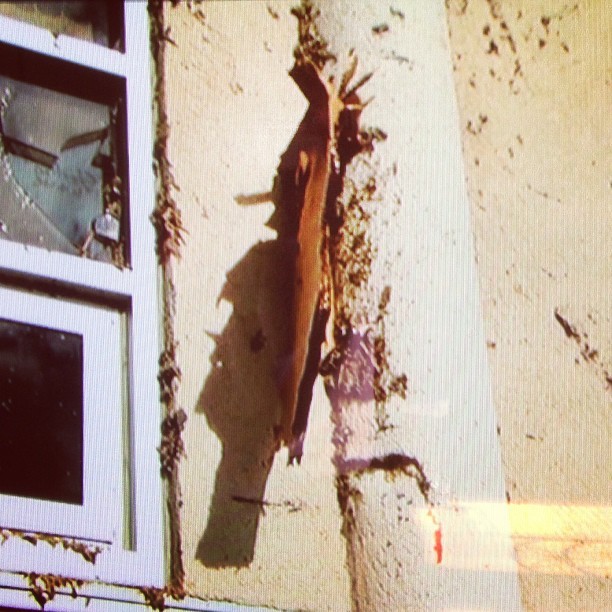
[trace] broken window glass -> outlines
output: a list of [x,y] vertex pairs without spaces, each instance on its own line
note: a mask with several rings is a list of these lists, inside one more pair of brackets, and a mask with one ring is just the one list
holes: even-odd
[[122,11],[122,3],[103,0],[65,1],[34,1],[22,0],[9,2],[0,2],[0,14],[41,27],[50,31],[57,35],[62,34],[116,49],[122,49],[121,15]]
[[82,505],[83,496],[83,337],[76,334],[0,319],[0,493]]
[[124,260],[122,240],[121,180],[117,168],[116,145],[116,108],[0,75],[0,163],[2,175],[0,179],[0,238],[38,246],[52,250],[86,256],[93,259],[121,264]]

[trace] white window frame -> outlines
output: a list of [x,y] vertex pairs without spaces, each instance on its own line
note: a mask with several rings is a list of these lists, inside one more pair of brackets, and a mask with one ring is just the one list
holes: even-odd
[[[122,453],[121,435],[122,431],[121,314],[115,311],[64,301],[0,287],[0,318],[81,336],[83,353],[83,504],[79,505],[0,494],[0,515],[5,528],[80,537],[101,542],[112,542],[121,537],[122,525],[121,467],[116,460]],[[112,458],[100,466],[102,457]],[[111,498],[120,502],[109,505]],[[51,445],[46,451],[54,453]]]
[[[147,2],[124,2],[124,53],[63,35],[57,36],[37,26],[0,16],[0,42],[125,79],[128,165],[130,268],[118,269],[113,265],[4,240],[0,241],[0,274],[20,279],[34,288],[38,283],[70,289],[70,295],[83,298],[79,301],[35,295],[24,290],[18,301],[23,309],[17,320],[84,334],[86,386],[102,361],[117,364],[127,382],[121,407],[111,410],[108,423],[86,412],[99,401],[95,389],[85,403],[85,428],[93,428],[85,436],[85,510],[82,518],[53,518],[53,502],[40,502],[41,514],[35,522],[13,516],[5,510],[4,495],[0,501],[0,527],[55,534],[101,550],[94,565],[72,549],[40,542],[35,546],[19,537],[9,537],[0,547],[0,572],[50,573],[86,580],[99,580],[123,585],[164,586],[165,578],[163,491],[159,459],[161,409],[157,376],[161,347],[158,266],[155,250],[155,231],[149,219],[155,205],[154,178],[152,168],[152,101]],[[99,490],[90,493],[88,488],[97,477],[109,478],[107,492],[116,487],[120,489],[110,502],[115,504],[110,517],[92,530],[84,524],[104,495]],[[99,335],[107,332],[109,327],[122,329],[101,350],[100,358],[89,354]],[[129,438],[127,459],[115,441],[108,445],[106,426],[123,431],[123,438]],[[124,309],[106,310],[99,304],[109,302],[125,304]],[[100,390],[108,379],[103,368],[94,387]],[[11,309],[2,302],[0,313]],[[78,320],[90,321],[79,328]],[[6,290],[12,294],[22,289],[14,288]],[[101,438],[91,441],[94,431]]]

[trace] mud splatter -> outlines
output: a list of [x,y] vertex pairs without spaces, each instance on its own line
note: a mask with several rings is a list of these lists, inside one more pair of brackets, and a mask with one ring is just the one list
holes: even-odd
[[176,346],[174,327],[176,304],[173,261],[180,257],[180,248],[185,242],[186,230],[183,225],[181,213],[172,193],[178,189],[167,153],[169,133],[169,120],[166,107],[165,56],[166,51],[164,1],[160,0],[151,0],[148,4],[150,20],[150,42],[152,55],[155,66],[154,105],[156,116],[156,131],[154,143],[154,167],[157,178],[157,204],[151,219],[157,231],[157,251],[163,274],[163,341],[165,349],[161,356],[159,378],[161,396],[166,408],[166,416],[162,425],[162,443],[160,449],[161,470],[168,482],[167,505],[169,520],[170,588],[178,592],[184,592],[185,576],[182,554],[180,511],[182,504],[178,475],[178,462],[184,451],[181,435],[187,416],[178,404],[176,393],[180,375],[175,356]]
[[90,563],[95,564],[98,555],[105,549],[98,545],[94,545],[80,541],[50,534],[34,532],[26,532],[21,530],[4,528],[0,530],[0,536],[2,544],[12,537],[19,538],[35,546],[40,542],[46,543],[53,548],[59,545],[65,550],[69,550],[78,554],[86,561]]
[[[612,389],[612,376],[608,368],[602,361],[599,350],[591,345],[587,332],[581,332],[561,314],[557,308],[553,313],[556,320],[562,328],[566,336],[578,345],[580,355],[585,363],[596,367],[606,383],[605,386],[608,390]],[[576,363],[580,365],[580,360],[576,357]],[[591,315],[587,315],[589,319],[594,322]]]
[[162,612],[167,609],[166,601],[169,597],[176,601],[184,600],[185,596],[185,592],[182,590],[171,586],[167,586],[163,588],[147,587],[140,587],[139,590],[143,596],[146,605],[155,611]]
[[172,172],[172,165],[168,158],[169,121],[165,105],[166,97],[165,70],[165,47],[169,37],[163,15],[163,0],[152,0],[149,4],[149,9],[151,28],[151,48],[156,70],[156,78],[154,86],[154,102],[156,113],[156,130],[154,144],[154,167],[157,178],[157,204],[151,218],[157,231],[157,247],[159,259],[162,264],[168,261],[171,257],[180,257],[180,247],[185,243],[185,229],[182,222],[182,216],[172,192],[179,189]]
[[67,588],[71,590],[71,598],[76,599],[78,595],[78,588],[84,584],[84,581],[51,574],[39,574],[32,572],[22,574],[28,583],[30,593],[41,608],[42,611],[47,603],[54,600],[58,590]]

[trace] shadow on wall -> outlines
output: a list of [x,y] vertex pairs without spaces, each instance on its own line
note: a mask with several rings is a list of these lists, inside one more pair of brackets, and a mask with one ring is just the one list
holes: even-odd
[[292,349],[291,317],[298,221],[303,194],[295,184],[295,170],[301,144],[307,136],[302,123],[281,159],[272,193],[236,197],[237,204],[250,205],[272,200],[276,209],[266,225],[277,231],[277,239],[255,244],[227,274],[227,279],[218,299],[227,301],[233,305],[233,312],[221,334],[213,336],[216,346],[211,358],[212,367],[199,396],[195,412],[205,414],[208,424],[223,444],[222,458],[218,466],[206,529],[198,544],[196,558],[208,567],[246,567],[253,561],[259,518],[264,509],[264,496],[268,475],[279,446],[279,428],[281,409],[278,386]]

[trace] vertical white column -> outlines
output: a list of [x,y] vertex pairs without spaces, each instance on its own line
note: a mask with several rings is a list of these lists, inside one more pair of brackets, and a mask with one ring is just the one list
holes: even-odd
[[[362,124],[382,129],[388,135],[364,165],[350,168],[346,179],[360,181],[367,172],[376,178],[378,204],[372,220],[371,234],[376,253],[368,289],[375,297],[388,285],[392,291],[384,326],[394,372],[408,375],[407,399],[392,396],[385,405],[390,427],[382,430],[376,424],[374,403],[342,405],[342,424],[352,433],[339,452],[346,464],[371,468],[348,473],[345,482],[345,526],[355,609],[400,609],[493,609],[516,610],[521,608],[517,574],[506,511],[504,479],[487,363],[456,104],[443,1],[397,0],[390,5],[375,0],[319,2],[322,13],[318,28],[338,56],[338,71],[353,47],[360,62],[360,75],[373,69],[374,73],[362,96],[375,98],[362,114]],[[405,471],[380,467],[391,454],[408,461]]]

